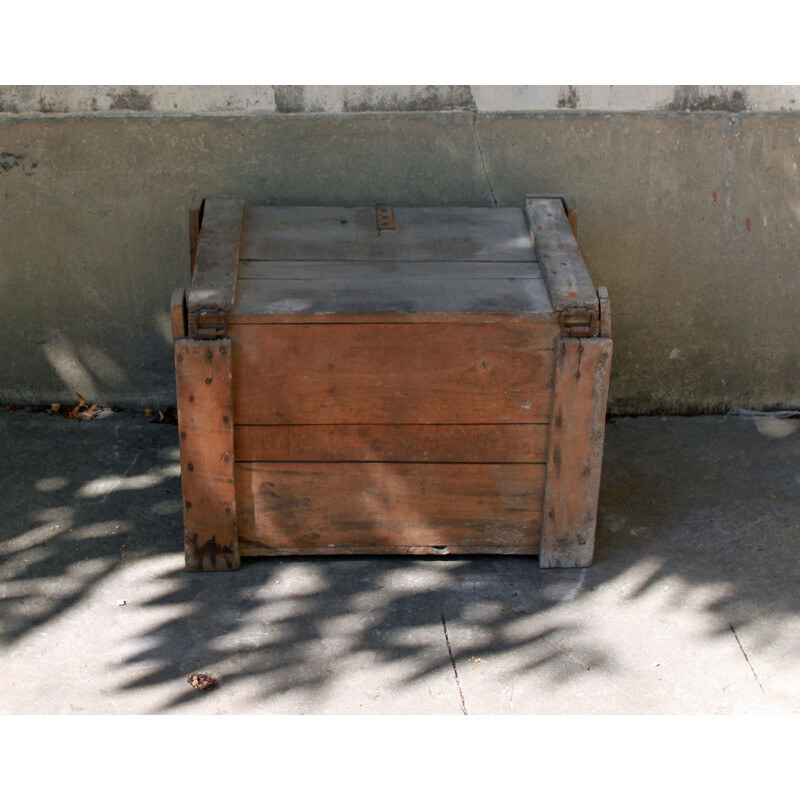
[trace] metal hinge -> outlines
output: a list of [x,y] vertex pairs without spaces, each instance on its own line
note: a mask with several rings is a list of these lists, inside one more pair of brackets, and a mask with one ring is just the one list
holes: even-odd
[[197,339],[210,340],[225,336],[228,326],[227,316],[224,311],[217,309],[202,309],[189,314],[189,336]]
[[598,326],[598,316],[596,311],[589,309],[580,309],[568,309],[561,312],[560,322],[563,334],[571,338],[583,338],[596,335]]
[[391,204],[376,204],[375,208],[377,228],[379,231],[384,230],[395,230],[396,228],[394,210]]

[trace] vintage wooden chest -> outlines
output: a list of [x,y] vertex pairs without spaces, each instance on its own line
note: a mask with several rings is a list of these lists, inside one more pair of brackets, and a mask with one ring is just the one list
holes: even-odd
[[527,196],[522,208],[250,207],[235,199],[206,199],[192,216],[192,286],[176,292],[172,302],[185,525],[186,566],[191,570],[236,569],[242,556],[305,554],[536,554],[542,567],[588,566],[592,560],[612,344],[607,293],[591,284],[561,198]]

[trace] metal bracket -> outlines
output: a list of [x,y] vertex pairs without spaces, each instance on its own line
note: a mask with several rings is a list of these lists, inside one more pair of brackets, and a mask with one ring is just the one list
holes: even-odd
[[383,230],[395,230],[396,228],[394,210],[391,204],[376,204],[375,208],[376,214],[377,229],[380,231]]
[[227,314],[223,311],[218,309],[203,309],[189,313],[189,336],[193,338],[205,340],[211,340],[225,336],[228,326]]
[[568,337],[573,338],[584,338],[593,336],[597,334],[598,324],[598,316],[596,311],[589,309],[578,308],[576,309],[568,309],[561,312],[560,321],[563,334]]

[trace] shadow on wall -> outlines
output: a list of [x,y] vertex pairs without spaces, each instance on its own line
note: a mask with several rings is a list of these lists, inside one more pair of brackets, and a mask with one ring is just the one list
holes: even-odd
[[[204,697],[185,683],[190,671],[209,671],[229,685],[250,681],[263,701],[310,692],[322,702],[341,682],[356,681],[365,666],[391,669],[391,680],[411,685],[450,667],[449,644],[462,670],[481,659],[500,663],[510,679],[547,667],[549,679],[566,684],[579,681],[589,668],[615,682],[630,675],[614,653],[614,641],[636,633],[625,626],[629,610],[648,607],[655,618],[668,610],[689,609],[703,618],[706,638],[730,637],[732,628],[763,636],[765,618],[778,625],[800,613],[800,595],[791,590],[800,576],[796,510],[800,501],[799,436],[765,438],[750,421],[716,418],[610,421],[595,566],[583,571],[539,571],[536,558],[510,557],[246,559],[238,573],[194,574],[183,571],[179,456],[174,425],[150,425],[143,416],[120,413],[85,423],[19,410],[13,420],[3,411],[0,420],[8,446],[0,489],[5,500],[1,550],[2,648],[8,653],[47,634],[51,625],[71,614],[88,615],[99,595],[112,607],[120,584],[136,586],[140,625],[126,640],[124,658],[100,653],[117,696],[160,685],[170,697],[152,713],[200,703]],[[580,609],[582,625],[566,624],[555,612],[567,602]],[[596,614],[602,604],[614,606],[614,620]],[[87,636],[98,621],[86,618]]]

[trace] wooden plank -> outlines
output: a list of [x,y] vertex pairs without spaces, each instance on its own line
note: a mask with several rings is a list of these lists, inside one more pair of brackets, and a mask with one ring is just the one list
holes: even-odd
[[534,533],[529,540],[534,544],[506,546],[496,546],[481,544],[463,546],[403,545],[395,545],[361,546],[357,544],[327,547],[270,547],[259,542],[241,541],[240,551],[241,557],[328,556],[349,556],[353,555],[370,556],[392,555],[413,556],[428,556],[469,555],[475,554],[486,555],[537,555],[539,551],[539,535]]
[[546,491],[540,557],[540,567],[585,567],[592,563],[605,426],[605,419],[613,342],[606,338],[562,339],[556,346],[555,380],[552,424],[547,464]]
[[242,545],[251,548],[254,544],[274,548],[309,548],[434,546],[495,547],[531,546],[540,529],[545,465],[333,463],[249,463],[236,465],[238,528]]
[[597,311],[598,301],[594,286],[587,271],[561,201],[557,199],[539,199],[527,195],[524,210],[543,276],[548,288],[552,305],[555,311],[580,308]]
[[381,261],[373,262],[343,260],[321,261],[239,261],[238,280],[293,280],[352,279],[387,280],[416,278],[437,280],[456,279],[487,279],[532,278],[543,280],[537,261],[502,262],[480,261]]
[[476,463],[545,463],[549,428],[545,425],[388,425],[278,425],[236,426],[234,432],[236,462],[258,461],[329,462],[342,461]]
[[171,314],[171,322],[173,342],[186,336],[186,305],[185,290],[181,288],[173,291],[170,308]]
[[200,230],[203,214],[205,199],[201,197],[196,196],[193,200],[188,212],[189,224],[190,250],[190,274],[193,279],[196,265],[196,256]]
[[400,313],[413,314],[433,312],[514,313],[520,314],[551,313],[552,309],[544,280],[537,278],[440,280],[425,278],[399,278],[392,280],[373,280],[365,278],[330,278],[315,280],[239,280],[238,298],[235,307],[236,314],[369,314]]
[[599,332],[601,337],[606,338],[611,338],[612,323],[611,320],[611,309],[609,296],[607,287],[603,286],[598,286],[597,291],[599,304],[600,322],[600,328]]
[[238,424],[402,424],[537,423],[549,421],[552,398],[553,347],[555,326],[501,324],[478,324],[274,325],[231,325],[233,369],[236,376],[234,411]]
[[202,227],[200,231],[195,262],[196,266],[192,285],[187,298],[187,306],[190,317],[195,312],[205,309],[214,309],[232,312],[235,295],[243,210],[243,200],[228,198],[207,198],[204,205]]
[[417,312],[395,311],[344,313],[322,312],[317,311],[305,312],[274,312],[267,314],[257,312],[239,313],[235,312],[228,317],[228,325],[259,325],[336,324],[441,324],[445,323],[486,325],[499,323],[510,324],[531,324],[542,325],[546,329],[555,331],[554,336],[561,334],[560,316],[554,312],[486,312],[444,311]]
[[484,208],[395,208],[396,231],[377,231],[375,208],[285,207],[248,207],[245,211],[242,238],[241,258],[246,260],[451,261],[535,261],[534,254],[524,217],[518,209]]
[[191,571],[236,570],[240,564],[236,523],[236,502],[234,485],[233,426],[230,340],[226,339],[205,342],[181,338],[175,344],[178,408],[178,423],[184,508],[186,568]]

